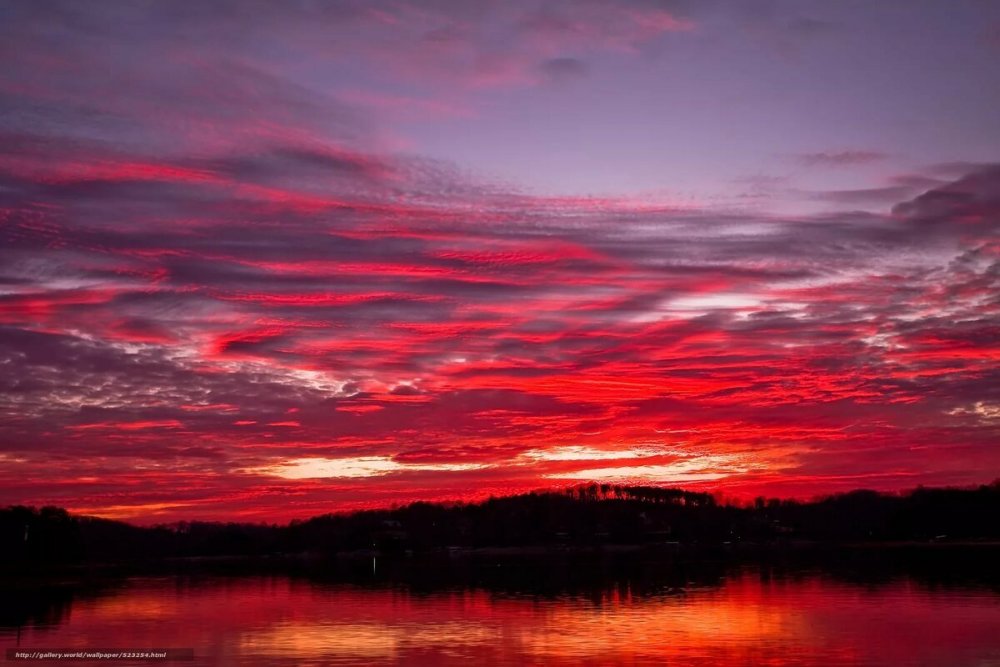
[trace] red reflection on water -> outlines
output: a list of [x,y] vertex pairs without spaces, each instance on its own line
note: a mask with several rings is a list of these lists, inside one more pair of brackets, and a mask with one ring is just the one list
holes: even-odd
[[[870,589],[814,578],[764,581],[748,573],[731,579],[719,588],[695,589],[679,595],[640,597],[618,588],[595,598],[542,599],[501,597],[479,590],[418,595],[400,590],[326,587],[282,577],[192,581],[169,578],[133,580],[127,588],[107,597],[77,601],[60,625],[23,629],[21,647],[195,647],[198,664],[358,664],[441,665],[475,662],[481,664],[626,665],[651,662],[715,665],[965,665],[1000,660],[1000,607],[997,596],[987,591],[928,591],[906,582]],[[14,646],[12,632],[2,634],[4,647]]]

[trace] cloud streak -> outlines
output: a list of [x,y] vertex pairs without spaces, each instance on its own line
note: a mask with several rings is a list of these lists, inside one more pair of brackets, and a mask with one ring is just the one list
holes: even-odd
[[805,153],[794,156],[797,161],[805,166],[814,167],[849,167],[859,165],[865,165],[882,161],[889,157],[883,153],[866,150],[845,150],[840,151]]

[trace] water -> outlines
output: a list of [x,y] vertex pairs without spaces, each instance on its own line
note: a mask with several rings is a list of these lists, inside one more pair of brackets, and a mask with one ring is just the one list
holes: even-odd
[[234,576],[184,575],[132,577],[97,588],[52,586],[9,593],[2,605],[0,648],[193,647],[195,661],[168,663],[179,665],[638,665],[912,665],[971,666],[1000,665],[1000,593],[986,584],[934,585],[903,575],[872,581],[852,581],[821,571],[778,573],[756,566],[743,566],[678,583],[616,576],[580,585],[545,587],[529,577],[503,580],[478,576],[471,581],[420,586],[389,580],[332,581],[284,574]]

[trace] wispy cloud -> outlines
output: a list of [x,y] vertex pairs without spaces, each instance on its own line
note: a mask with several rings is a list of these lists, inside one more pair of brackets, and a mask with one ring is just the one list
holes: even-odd
[[840,151],[828,151],[798,154],[793,157],[796,162],[809,167],[847,167],[870,164],[886,160],[889,156],[880,152],[868,150],[844,150]]

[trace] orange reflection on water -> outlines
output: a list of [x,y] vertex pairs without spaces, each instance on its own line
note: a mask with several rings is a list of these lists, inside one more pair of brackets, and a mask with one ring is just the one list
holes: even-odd
[[628,596],[609,595],[598,601],[565,600],[528,603],[522,600],[492,600],[484,593],[442,596],[432,600],[394,596],[388,608],[378,604],[365,610],[373,617],[366,622],[280,622],[267,630],[246,635],[241,640],[241,651],[267,656],[300,655],[379,659],[391,662],[430,650],[441,658],[463,658],[506,662],[520,659],[552,664],[575,664],[592,661],[628,664],[640,659],[690,658],[702,654],[733,657],[742,647],[766,644],[779,647],[786,639],[807,632],[801,616],[754,598],[755,588],[736,583],[723,593],[707,591],[642,600]]
[[[850,585],[820,577],[766,580],[749,571],[730,578],[717,587],[670,590],[650,595],[634,595],[625,584],[596,595],[549,597],[492,594],[482,590],[445,591],[417,594],[401,589],[325,586],[282,577],[184,579],[174,578],[136,579],[112,595],[76,601],[61,623],[22,628],[21,647],[171,646],[196,648],[197,664],[362,664],[411,665],[488,664],[623,665],[657,663],[707,665],[966,665],[1000,660],[1000,605],[996,594],[988,590],[928,591],[906,581],[873,588]],[[4,646],[13,646],[10,630],[0,631]]]

